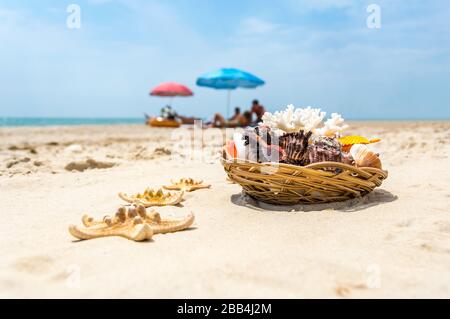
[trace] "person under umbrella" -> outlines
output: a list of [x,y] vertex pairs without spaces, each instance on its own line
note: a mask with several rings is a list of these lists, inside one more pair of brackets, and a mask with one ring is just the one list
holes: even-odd
[[221,90],[227,90],[227,105],[226,114],[228,119],[229,111],[231,90],[234,90],[238,88],[254,89],[265,84],[263,80],[250,73],[238,69],[230,68],[223,68],[218,70],[204,74],[197,79],[196,84],[199,86],[211,88]]
[[252,116],[251,112],[247,111],[243,113],[240,112],[240,108],[236,106],[235,111],[235,113],[230,119],[226,120],[220,113],[216,113],[213,120],[210,124],[211,127],[222,128],[228,127],[229,128],[241,127],[245,127],[250,125],[252,120]]
[[[187,97],[195,95],[187,86],[174,82],[166,82],[160,84],[151,91],[150,94],[152,96],[166,97],[170,98],[170,103],[161,109],[161,118],[169,120],[180,120],[184,124],[193,124],[196,118],[184,116],[178,114],[174,111],[172,107],[173,97]],[[147,114],[146,116],[148,119],[149,117]]]

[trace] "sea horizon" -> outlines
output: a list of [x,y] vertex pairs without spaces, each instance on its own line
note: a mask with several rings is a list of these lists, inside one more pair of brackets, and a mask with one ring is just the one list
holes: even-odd
[[0,117],[0,127],[26,127],[28,126],[33,127],[56,126],[67,126],[90,125],[112,125],[135,124],[145,124],[145,117],[136,118],[116,117]]
[[[0,127],[35,127],[58,126],[70,126],[93,125],[116,125],[139,124],[145,124],[145,118],[142,117],[138,118],[114,117],[0,117]],[[345,120],[350,122],[365,121],[373,121],[378,122],[382,121],[389,122],[406,122],[410,121],[427,122],[437,121],[438,122],[445,122],[450,120],[450,119],[431,119],[406,118],[402,119],[398,118],[384,118],[348,118]]]

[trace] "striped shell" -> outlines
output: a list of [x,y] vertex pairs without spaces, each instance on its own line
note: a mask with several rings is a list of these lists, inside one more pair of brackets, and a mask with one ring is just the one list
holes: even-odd
[[313,133],[307,131],[306,135],[302,129],[301,131],[294,133],[289,133],[285,134],[279,138],[279,144],[281,148],[285,150],[286,154],[286,158],[284,162],[290,164],[303,166],[309,164],[307,151],[308,149],[309,139]]
[[350,153],[354,160],[357,167],[371,167],[381,169],[382,167],[381,162],[377,154],[370,150],[366,145],[360,144],[356,144],[351,147],[350,152]]

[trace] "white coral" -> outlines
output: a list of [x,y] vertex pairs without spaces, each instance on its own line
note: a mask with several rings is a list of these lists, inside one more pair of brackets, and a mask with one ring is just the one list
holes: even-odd
[[318,108],[314,109],[309,106],[303,109],[297,109],[298,113],[299,122],[302,124],[305,131],[311,131],[318,127],[322,122],[326,114],[326,112],[322,112],[320,108]]
[[280,131],[288,133],[294,132],[298,132],[300,130],[310,131],[315,129],[322,121],[326,114],[319,109],[314,109],[309,106],[305,108],[299,108],[295,109],[295,108],[292,104],[287,106],[286,110],[280,112],[278,111],[273,114],[269,112],[265,113],[262,118],[263,122],[262,124],[271,128],[274,132]]
[[331,118],[326,121],[322,127],[320,127],[325,117],[326,112],[322,112],[320,108],[313,108],[310,106],[303,108],[296,108],[291,104],[283,111],[278,111],[273,114],[267,111],[263,116],[261,125],[269,127],[271,130],[280,135],[287,133],[297,132],[301,130],[307,131],[311,131],[315,134],[331,137],[335,137],[348,127],[348,125],[344,124],[344,120],[340,114],[332,113]]
[[315,129],[314,133],[320,135],[330,137],[335,137],[341,134],[344,130],[348,128],[348,125],[344,124],[344,120],[341,115],[336,113],[332,113],[330,118],[326,121],[325,122],[323,127],[316,129]]

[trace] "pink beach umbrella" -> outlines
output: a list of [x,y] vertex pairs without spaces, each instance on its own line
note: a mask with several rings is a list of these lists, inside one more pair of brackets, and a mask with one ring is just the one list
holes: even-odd
[[193,92],[187,87],[181,84],[173,82],[167,82],[165,83],[161,83],[150,92],[151,97],[152,96],[166,97],[170,97],[170,101],[169,105],[173,104],[172,103],[173,97],[179,96],[184,97],[193,95]]

